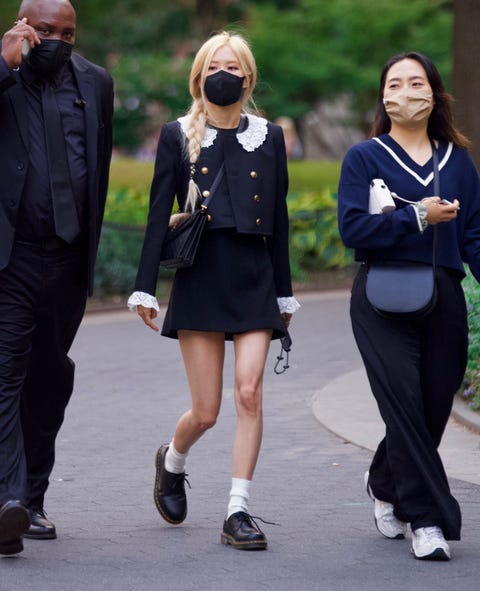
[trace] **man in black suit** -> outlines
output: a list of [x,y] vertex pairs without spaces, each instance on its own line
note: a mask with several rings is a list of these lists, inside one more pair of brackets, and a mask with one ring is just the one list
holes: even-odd
[[14,26],[4,34],[1,44],[0,71],[0,554],[15,554],[23,550],[23,537],[46,539],[56,537],[55,525],[44,515],[44,498],[54,461],[55,443],[73,387],[74,365],[68,354],[85,309],[86,299],[92,292],[94,264],[105,205],[111,149],[111,130],[113,106],[113,83],[108,73],[72,51],[75,39],[76,13],[69,0],[23,0]]

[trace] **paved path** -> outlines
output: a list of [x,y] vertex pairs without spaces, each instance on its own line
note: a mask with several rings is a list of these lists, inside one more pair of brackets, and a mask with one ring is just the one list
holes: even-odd
[[[382,539],[373,526],[372,504],[363,491],[363,474],[371,459],[370,442],[360,438],[365,413],[359,412],[370,403],[360,360],[352,338],[348,316],[348,295],[344,292],[333,292],[321,295],[305,295],[291,332],[294,340],[290,369],[282,377],[272,374],[278,343],[273,344],[266,375],[264,443],[252,492],[251,511],[282,526],[264,526],[269,539],[269,551],[255,553],[239,552],[218,543],[230,482],[231,445],[235,419],[231,385],[232,353],[228,346],[223,409],[218,424],[193,448],[188,465],[192,489],[189,493],[189,514],[183,526],[170,527],[159,518],[152,500],[155,452],[159,444],[170,439],[176,418],[187,407],[187,389],[177,343],[146,330],[134,314],[91,315],[84,321],[72,352],[77,365],[76,389],[58,442],[57,461],[45,508],[57,525],[59,537],[54,541],[25,540],[25,552],[16,558],[0,558],[0,591],[172,591],[263,590],[288,591],[439,590],[474,591],[480,587],[480,488],[471,469],[452,475],[451,486],[461,505],[464,518],[463,541],[451,543],[454,559],[449,563],[422,563],[409,555],[409,542]],[[461,462],[478,451],[479,436],[472,436],[460,451]],[[376,411],[370,404],[366,419]]]

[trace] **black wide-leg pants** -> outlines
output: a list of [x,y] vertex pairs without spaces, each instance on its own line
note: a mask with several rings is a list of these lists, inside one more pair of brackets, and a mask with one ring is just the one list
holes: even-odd
[[396,517],[411,524],[412,529],[436,525],[441,527],[446,539],[460,539],[461,517],[459,505],[451,493],[443,465],[437,450],[450,414],[454,396],[461,384],[466,367],[468,340],[467,311],[459,274],[437,267],[437,281],[438,299],[435,308],[428,317],[405,320],[386,318],[377,314],[366,300],[365,289],[367,267],[363,264],[357,273],[352,289],[350,312],[354,335],[364,362],[371,388],[386,426],[386,435],[379,445],[370,468],[370,484],[376,498],[393,504]]
[[55,440],[64,418],[64,413],[73,389],[74,365],[68,353],[84,313],[87,293],[85,254],[80,247],[72,246],[51,250],[33,244],[15,243],[8,267],[0,272],[0,505],[10,499],[18,499],[32,507],[43,507],[44,496],[55,460]]

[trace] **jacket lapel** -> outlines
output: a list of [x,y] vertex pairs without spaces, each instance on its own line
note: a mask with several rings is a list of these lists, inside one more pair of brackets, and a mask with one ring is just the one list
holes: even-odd
[[28,121],[26,99],[23,89],[22,82],[18,71],[14,71],[13,75],[16,80],[17,84],[13,85],[8,91],[8,93],[17,122],[20,134],[27,150],[29,149],[29,140]]
[[87,166],[89,182],[89,196],[92,197],[92,190],[94,183],[97,164],[97,133],[99,128],[98,121],[98,107],[97,103],[93,76],[89,70],[76,60],[75,53],[72,57],[73,70],[79,91],[80,97],[84,102],[85,116],[86,145],[87,157]]

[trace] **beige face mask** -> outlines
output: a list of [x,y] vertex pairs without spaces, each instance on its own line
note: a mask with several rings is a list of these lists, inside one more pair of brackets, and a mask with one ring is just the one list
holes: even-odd
[[383,100],[386,111],[391,120],[405,127],[417,127],[427,121],[433,109],[433,95],[424,91],[418,91],[411,89],[402,89],[385,96]]

